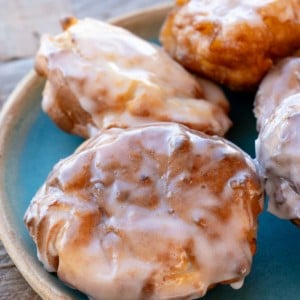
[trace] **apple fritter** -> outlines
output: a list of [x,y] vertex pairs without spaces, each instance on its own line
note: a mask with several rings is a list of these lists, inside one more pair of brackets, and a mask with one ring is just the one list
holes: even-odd
[[269,72],[260,85],[255,102],[255,114],[257,118],[258,128],[260,130],[258,138],[256,142],[256,152],[257,158],[266,181],[266,191],[269,197],[269,201],[268,210],[279,217],[292,220],[296,223],[300,223],[300,137],[299,133],[300,123],[300,58],[296,57],[289,57],[280,62]]
[[256,88],[265,74],[272,66],[277,59],[290,55],[300,47],[300,0],[243,0],[239,1],[233,0],[177,0],[176,6],[169,14],[163,26],[160,37],[163,46],[176,60],[189,69],[236,90],[243,90]]
[[93,299],[193,299],[204,295],[208,289],[218,283],[230,284],[236,288],[241,287],[244,279],[249,273],[256,244],[257,217],[262,208],[262,187],[253,162],[249,156],[233,144],[217,136],[212,137],[173,123],[156,123],[137,128],[124,129],[114,128],[103,131],[98,135],[86,141],[74,154],[58,163],[32,201],[25,215],[25,222],[37,246],[39,258],[48,270],[57,273],[58,277],[71,286],[80,290]]
[[224,94],[217,86],[206,83],[207,87],[197,80],[169,57],[161,48],[146,41],[121,28],[91,19],[80,20],[69,19],[64,23],[65,31],[57,36],[44,36],[36,58],[36,71],[47,78],[42,105],[44,109],[61,128],[69,132],[88,137],[102,129],[114,127],[126,128],[157,121],[177,122],[209,134],[224,135],[231,125],[228,115],[228,103]]

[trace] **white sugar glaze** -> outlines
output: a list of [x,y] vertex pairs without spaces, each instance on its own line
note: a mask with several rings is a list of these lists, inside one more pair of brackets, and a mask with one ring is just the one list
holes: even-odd
[[216,283],[229,281],[235,288],[239,288],[250,270],[255,244],[257,217],[262,205],[262,190],[252,160],[237,147],[222,139],[209,137],[175,124],[155,124],[134,129],[110,129],[84,143],[72,156],[59,162],[33,200],[25,216],[25,221],[38,247],[39,258],[49,271],[55,271],[62,280],[86,293],[93,299],[118,299],[121,294],[123,299],[192,299],[202,296]]
[[[48,81],[44,92],[43,109],[51,115],[51,110],[61,100],[57,95],[62,87],[68,91],[64,93],[65,101],[72,95],[83,109],[90,117],[88,127],[89,134],[93,134],[99,129],[114,127],[132,127],[149,122],[158,121],[172,121],[182,123],[194,129],[203,130],[208,133],[222,135],[227,131],[231,124],[226,114],[228,107],[228,103],[224,94],[217,86],[206,81],[198,81],[175,62],[161,49],[157,46],[149,43],[123,29],[91,19],[77,21],[64,32],[54,37],[44,35],[37,57],[36,67],[39,72],[47,77]],[[65,108],[62,112],[54,110],[55,118],[61,113],[68,113]],[[208,85],[207,89],[204,85]]]

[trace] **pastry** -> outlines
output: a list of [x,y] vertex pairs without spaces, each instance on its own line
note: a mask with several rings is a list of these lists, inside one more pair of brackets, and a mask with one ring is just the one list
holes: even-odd
[[58,163],[32,201],[25,215],[25,222],[38,249],[38,257],[49,272],[57,272],[58,277],[70,286],[78,289],[93,299],[192,299],[205,295],[207,289],[218,283],[230,284],[238,289],[250,270],[256,246],[257,217],[262,208],[262,186],[252,159],[236,146],[220,137],[212,137],[173,123],[155,123],[140,127],[127,129],[113,128],[102,131],[82,144],[74,154]]
[[212,83],[205,82],[206,86],[184,70],[180,65],[175,62],[160,48],[143,40],[124,29],[91,19],[79,20],[69,18],[65,24],[65,31],[57,36],[44,36],[37,54],[35,67],[38,73],[47,78],[42,104],[43,108],[56,123],[65,131],[86,137],[90,137],[102,129],[114,127],[128,128],[151,122],[160,121],[177,122],[209,134],[224,135],[232,124],[227,115],[228,109],[228,103],[223,92]]
[[288,56],[300,47],[300,0],[240,0],[177,0],[175,8],[170,12],[162,28],[160,39],[164,47],[176,60],[189,69],[236,90],[252,89],[257,87],[263,77],[277,59]]
[[290,57],[281,61],[276,67],[271,70],[261,84],[256,97],[255,104],[255,113],[257,118],[259,133],[256,143],[256,155],[262,171],[262,173],[266,180],[266,191],[269,198],[268,210],[274,214],[281,218],[293,220],[300,225],[300,137],[299,133],[300,123],[300,58],[296,57]]

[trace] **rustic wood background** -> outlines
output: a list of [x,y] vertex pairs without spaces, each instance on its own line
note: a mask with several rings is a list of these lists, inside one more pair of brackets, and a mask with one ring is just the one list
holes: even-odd
[[[58,19],[65,15],[72,14],[80,18],[88,16],[105,20],[143,8],[166,3],[171,1],[165,0],[80,0],[12,0],[8,1],[0,0],[1,9],[0,16],[0,109],[10,93],[18,82],[33,66],[33,55],[35,50],[38,45],[38,37],[43,31],[54,32],[58,30]],[[16,268],[6,252],[0,240],[0,299],[7,300],[35,300],[40,298],[30,287]]]

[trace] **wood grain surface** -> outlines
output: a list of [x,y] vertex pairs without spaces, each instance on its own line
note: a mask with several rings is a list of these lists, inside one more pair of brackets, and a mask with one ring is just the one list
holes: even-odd
[[[96,0],[70,0],[68,4],[71,8],[72,13],[76,16],[80,18],[88,16],[104,20],[124,14],[132,12],[139,9],[170,2],[166,0],[104,0],[100,1]],[[0,299],[7,300],[13,299],[16,300],[35,300],[40,298],[30,287],[16,268],[6,252],[0,239]],[[33,66],[33,58],[28,55],[31,50],[25,42],[17,44],[18,50],[14,56],[26,56],[26,58],[18,59],[10,59],[10,61],[0,61],[0,108],[4,104],[8,96],[21,79]],[[13,14],[4,18],[0,18],[0,30],[4,28],[9,28],[8,23],[13,24],[22,27],[22,21],[27,24],[28,20],[32,15],[37,18],[35,25],[29,26],[39,26],[45,17],[43,15],[37,16],[37,12],[43,11],[42,5],[44,5],[45,14],[48,9],[49,1],[44,0],[40,1],[33,1],[40,4],[38,5],[32,5],[32,1],[22,0],[1,1],[1,11],[9,11],[8,6],[14,7],[18,9],[19,14]],[[22,9],[31,14],[22,14]],[[6,31],[7,36],[10,33]],[[13,38],[8,41],[13,41]],[[22,20],[19,17],[22,16]],[[22,43],[24,46],[22,49]]]

